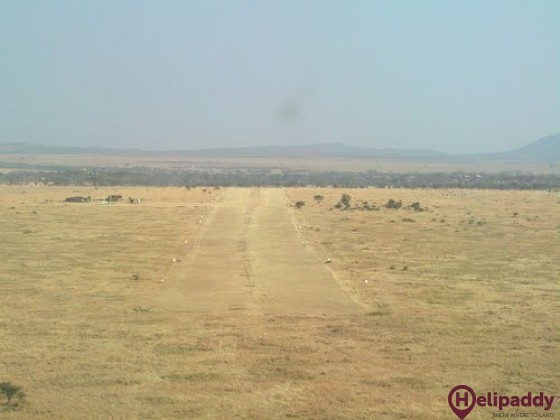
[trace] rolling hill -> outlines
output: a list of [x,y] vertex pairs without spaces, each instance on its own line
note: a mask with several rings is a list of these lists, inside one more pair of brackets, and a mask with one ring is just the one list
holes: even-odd
[[25,155],[66,155],[77,154],[123,156],[154,156],[206,158],[253,158],[270,157],[293,158],[317,157],[346,158],[367,158],[429,161],[442,161],[462,159],[477,160],[506,160],[547,163],[552,164],[560,162],[560,134],[555,134],[543,138],[516,149],[496,153],[464,154],[447,154],[431,150],[413,150],[381,149],[349,146],[339,143],[328,143],[294,146],[268,146],[215,148],[191,150],[172,150],[150,151],[135,149],[125,149],[65,147],[38,145],[26,143],[0,143],[0,154]]
[[556,162],[560,161],[560,133],[548,136],[547,136],[529,144],[505,153],[504,154],[510,158],[514,158],[531,160],[549,162]]

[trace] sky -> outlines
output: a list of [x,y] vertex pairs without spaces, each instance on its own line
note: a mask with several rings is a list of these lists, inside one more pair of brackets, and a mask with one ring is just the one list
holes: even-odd
[[560,131],[560,0],[348,0],[183,0],[7,1],[0,2],[0,143],[17,142],[63,146],[134,148],[153,150],[332,143],[379,148],[429,149],[452,153],[494,152],[515,148]]

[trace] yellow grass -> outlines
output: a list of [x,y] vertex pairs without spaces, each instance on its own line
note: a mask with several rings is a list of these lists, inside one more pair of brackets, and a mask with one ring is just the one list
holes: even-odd
[[[389,370],[376,379],[377,391],[386,387],[386,394],[398,393],[412,406],[445,410],[445,391],[455,384],[466,383],[481,391],[487,390],[513,394],[536,390],[556,393],[560,370],[560,273],[558,267],[560,244],[560,197],[557,193],[508,191],[356,189],[342,190],[293,189],[288,192],[292,201],[303,200],[308,204],[300,211],[302,230],[314,248],[333,259],[332,267],[350,293],[372,307],[370,324],[359,324],[361,328],[370,328],[372,344],[368,356]],[[404,206],[418,202],[429,211],[417,212],[402,209],[373,211],[332,209],[343,193],[351,195],[353,204],[364,200],[382,206],[391,198],[402,201]],[[312,199],[315,194],[325,195],[324,201],[319,205]],[[489,409],[478,418],[490,417]],[[474,411],[469,418],[477,418]]]
[[[545,192],[344,189],[286,189],[290,201],[306,201],[302,210],[289,209],[309,250],[321,258],[333,258],[329,267],[346,292],[366,309],[357,316],[299,316],[246,313],[237,311],[207,313],[171,310],[149,303],[177,273],[172,258],[188,259],[192,245],[202,233],[200,219],[218,203],[224,189],[155,188],[0,187],[0,380],[24,386],[28,401],[18,407],[8,406],[0,395],[0,417],[11,418],[324,418],[453,419],[445,398],[451,387],[464,382],[481,391],[496,391],[509,394],[543,391],[557,395],[560,376],[560,276],[557,268],[560,245],[560,196]],[[418,200],[427,212],[383,209],[379,211],[341,210],[332,208],[342,193],[380,205],[392,197],[406,205]],[[144,198],[143,205],[63,204],[64,196],[81,195],[101,198],[111,194]],[[476,408],[468,419],[491,418],[492,409]],[[320,205],[312,199],[317,193],[326,197]]]

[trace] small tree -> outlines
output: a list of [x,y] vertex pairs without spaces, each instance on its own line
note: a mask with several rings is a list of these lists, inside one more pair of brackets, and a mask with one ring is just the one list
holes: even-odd
[[322,202],[324,200],[324,196],[320,195],[314,195],[314,200],[318,203]]
[[350,207],[351,196],[347,194],[344,194],[341,196],[340,203],[346,208]]
[[13,397],[17,395],[24,395],[22,387],[13,384],[9,382],[4,382],[0,383],[0,393],[2,393],[7,397],[8,403],[9,404],[10,404]]
[[306,203],[302,201],[298,201],[295,203],[295,207],[298,209],[301,209],[305,204]]

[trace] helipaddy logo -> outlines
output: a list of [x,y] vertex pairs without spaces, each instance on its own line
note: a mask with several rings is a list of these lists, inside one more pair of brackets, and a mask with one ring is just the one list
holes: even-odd
[[512,407],[543,407],[544,411],[548,411],[552,407],[555,397],[550,395],[545,395],[544,392],[535,393],[529,392],[522,396],[510,396],[500,395],[496,392],[489,392],[477,396],[473,389],[466,385],[457,385],[448,393],[448,402],[450,407],[457,416],[462,420],[472,411],[475,406],[486,407],[493,407],[501,411],[505,408]]

